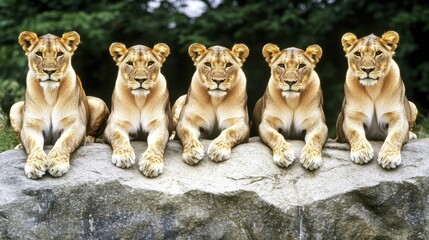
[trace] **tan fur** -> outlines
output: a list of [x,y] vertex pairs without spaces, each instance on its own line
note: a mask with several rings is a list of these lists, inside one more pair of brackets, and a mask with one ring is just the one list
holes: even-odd
[[385,169],[395,168],[401,164],[401,147],[411,138],[416,138],[415,134],[411,132],[417,116],[417,107],[406,98],[404,84],[401,78],[399,67],[393,59],[395,49],[399,40],[399,35],[393,31],[387,31],[381,38],[372,34],[359,39],[352,33],[345,33],[342,38],[342,43],[349,65],[344,86],[345,96],[341,112],[337,121],[337,141],[350,143],[351,149],[350,155],[353,162],[360,164],[368,163],[374,156],[373,148],[367,140],[385,140],[378,156],[378,163]]
[[301,151],[300,162],[306,169],[313,170],[319,168],[322,163],[322,149],[327,139],[327,127],[325,123],[325,117],[322,106],[323,100],[319,77],[314,70],[315,65],[320,59],[322,55],[322,49],[317,45],[311,45],[304,51],[297,48],[288,48],[281,51],[277,45],[269,43],[263,47],[262,54],[269,65],[271,69],[271,75],[267,87],[263,96],[256,103],[253,113],[253,122],[256,127],[262,141],[272,149],[274,163],[281,167],[287,167],[294,161],[295,157],[292,147],[285,139],[300,139],[305,140],[305,145]]
[[[58,177],[68,172],[70,154],[80,145],[84,142],[86,134],[89,139],[93,139],[102,132],[109,113],[108,109],[104,102],[98,98],[86,96],[80,80],[73,69],[71,63],[71,58],[80,41],[79,35],[75,32],[65,32],[61,38],[51,34],[38,37],[36,33],[25,31],[20,34],[18,39],[28,58],[29,71],[27,75],[25,100],[14,104],[10,113],[11,125],[20,136],[21,142],[27,153],[28,157],[25,167],[25,172],[28,177],[34,179],[42,177],[47,169],[53,177]],[[45,143],[54,145],[47,156],[42,148]]]
[[189,48],[188,52],[196,67],[188,93],[177,100],[173,107],[173,116],[180,116],[178,120],[176,129],[178,138],[181,140],[183,147],[183,153],[182,157],[184,162],[191,165],[197,164],[204,157],[204,149],[198,138],[215,138],[208,147],[207,154],[214,161],[224,161],[230,157],[232,147],[240,143],[247,141],[249,136],[249,128],[247,106],[246,79],[245,75],[241,68],[242,65],[249,53],[248,47],[243,44],[235,44],[231,50],[220,46],[214,46],[207,49],[204,45],[197,43],[193,43]]
[[111,145],[113,149],[112,158],[112,162],[118,167],[127,168],[134,164],[135,158],[134,150],[130,144],[130,140],[147,140],[148,144],[148,148],[141,156],[138,164],[141,172],[148,177],[155,177],[159,175],[163,172],[164,164],[163,158],[164,150],[168,142],[169,130],[172,128],[169,95],[165,78],[160,71],[163,64],[170,52],[169,48],[166,44],[160,43],[155,45],[153,49],[142,45],[137,45],[127,48],[123,43],[112,43],[109,50],[119,69],[114,90],[112,96],[112,111],[105,132],[105,138]]

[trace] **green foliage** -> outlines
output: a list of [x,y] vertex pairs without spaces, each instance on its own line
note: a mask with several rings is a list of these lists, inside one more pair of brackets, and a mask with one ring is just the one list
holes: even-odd
[[429,136],[429,115],[425,115],[419,114],[417,118],[416,124],[413,131],[414,132],[416,133],[418,138],[428,138]]
[[7,115],[3,114],[3,113],[5,109],[9,110],[12,105],[16,102],[22,100],[24,100],[24,88],[17,81],[11,80],[0,80],[0,110],[1,120],[7,121],[6,120],[8,119]]
[[0,152],[2,152],[13,148],[17,145],[19,144],[19,139],[17,134],[11,127],[7,125],[5,119],[2,118],[3,114],[0,108]]
[[[0,26],[2,30],[0,41],[0,79],[8,79],[24,86],[27,69],[27,60],[17,41],[19,33],[24,30],[33,31],[40,35],[47,33],[60,35],[65,31],[76,30],[81,36],[81,43],[73,59],[73,66],[81,78],[88,94],[98,96],[109,103],[117,72],[117,68],[108,53],[108,48],[112,42],[122,42],[129,46],[136,44],[143,44],[150,47],[159,42],[167,43],[170,47],[171,53],[164,65],[162,70],[167,79],[172,102],[187,91],[194,69],[192,62],[187,53],[188,46],[195,41],[208,45],[221,45],[231,48],[234,43],[244,43],[250,48],[250,55],[243,67],[248,80],[249,106],[250,112],[258,98],[262,95],[270,74],[269,69],[261,54],[262,47],[269,42],[277,44],[282,48],[293,46],[303,48],[311,44],[319,44],[323,49],[323,56],[316,69],[321,79],[325,102],[324,106],[329,128],[334,129],[336,118],[340,109],[343,96],[343,86],[347,64],[340,42],[341,36],[347,32],[354,32],[359,38],[372,33],[379,35],[388,30],[396,30],[401,36],[395,58],[399,65],[407,90],[407,97],[416,103],[421,113],[428,113],[427,103],[429,99],[429,60],[426,56],[429,51],[427,42],[429,29],[429,2],[422,0],[388,1],[350,0],[345,1],[333,0],[292,0],[288,1],[224,0],[217,5],[211,0],[201,0],[207,10],[200,16],[193,18],[183,13],[183,7],[191,1],[139,0],[107,1],[73,0],[58,1],[46,0],[25,1],[21,0],[1,0],[0,5]],[[7,114],[10,104],[10,99],[3,109]],[[330,137],[334,137],[335,132],[331,131]]]

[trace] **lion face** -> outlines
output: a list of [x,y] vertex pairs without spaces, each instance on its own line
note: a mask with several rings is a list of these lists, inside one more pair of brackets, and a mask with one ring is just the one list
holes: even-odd
[[238,78],[237,77],[242,65],[249,54],[249,50],[245,44],[235,44],[231,50],[220,46],[214,46],[207,49],[203,44],[195,43],[189,47],[188,52],[193,61],[202,82],[211,97],[222,97],[227,95],[228,90],[234,86]]
[[157,82],[158,76],[163,63],[170,52],[169,48],[166,44],[160,43],[155,45],[153,49],[142,45],[137,45],[127,48],[123,43],[113,43],[110,47],[109,51],[119,67],[119,71],[125,84],[131,91],[134,96],[147,96],[150,92]]
[[288,48],[281,51],[277,45],[269,43],[264,46],[262,51],[263,55],[271,68],[271,75],[275,82],[277,87],[281,92],[283,97],[288,98],[294,98],[300,96],[300,92],[306,89],[311,80],[311,75],[316,64],[320,59],[322,55],[322,50],[320,46],[316,45],[312,45],[307,48],[306,51],[296,48]]
[[36,75],[36,79],[38,79],[42,87],[47,88],[58,88],[62,79],[71,65],[71,58],[80,41],[80,37],[78,33],[74,32],[68,32],[63,34],[61,38],[52,34],[48,34],[38,37],[36,33],[25,31],[19,35],[19,42],[28,57],[30,70]]
[[348,60],[349,68],[358,80],[361,85],[368,86],[373,86],[377,84],[378,80],[383,79],[390,68],[390,63],[399,40],[399,36],[395,31],[390,31],[383,34],[381,38],[380,38],[372,34],[368,36],[359,39],[352,33],[347,33],[342,36],[342,45]]

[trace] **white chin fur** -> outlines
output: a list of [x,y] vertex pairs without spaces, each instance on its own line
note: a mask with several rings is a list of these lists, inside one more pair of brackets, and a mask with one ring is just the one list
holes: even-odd
[[143,89],[139,89],[137,90],[132,90],[132,94],[135,96],[140,97],[149,95],[150,91],[150,90]]
[[55,89],[59,88],[60,84],[60,82],[56,81],[44,81],[40,82],[41,87],[44,89],[52,90]]
[[216,90],[211,90],[213,91],[208,91],[209,95],[213,97],[223,97],[227,94],[226,91]]
[[377,80],[369,79],[361,79],[363,80],[359,80],[360,84],[364,86],[373,86],[377,84]]
[[284,91],[283,93],[282,91],[282,96],[285,98],[295,98],[299,97],[300,93],[298,92],[288,91]]

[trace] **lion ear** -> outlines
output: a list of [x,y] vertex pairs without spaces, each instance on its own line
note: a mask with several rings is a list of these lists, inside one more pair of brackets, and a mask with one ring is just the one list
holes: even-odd
[[114,44],[113,42],[109,48],[109,51],[115,62],[120,63],[126,55],[128,51],[126,46],[125,45],[121,43],[115,42]]
[[381,36],[380,42],[383,44],[389,49],[387,50],[394,51],[397,47],[397,45],[399,41],[399,35],[397,32],[393,31],[389,31],[385,33]]
[[234,44],[233,49],[232,47],[232,52],[233,52],[237,55],[241,62],[242,63],[244,63],[246,59],[249,55],[249,49],[245,44],[241,44],[241,43],[239,44]]
[[313,63],[313,64],[317,64],[322,56],[323,50],[322,52],[322,48],[318,45],[314,44],[315,45],[311,45],[306,48],[305,54],[312,59]]
[[74,52],[77,48],[80,42],[80,37],[78,33],[74,31],[70,31],[63,34],[61,40],[65,45],[69,47],[69,51]]
[[262,53],[267,63],[268,63],[270,67],[272,63],[275,56],[278,56],[276,55],[280,54],[280,49],[277,45],[270,43],[269,43],[265,45],[262,50]]
[[24,31],[22,32],[21,32],[18,38],[18,40],[20,44],[25,52],[29,52],[32,50],[39,40],[38,41],[38,37],[36,33],[28,31]]
[[207,52],[207,50],[205,46],[199,43],[194,43],[191,45],[190,46],[188,50],[188,53],[194,62],[195,63],[196,63],[202,59],[202,55],[203,57]]
[[158,58],[161,63],[165,63],[164,62],[170,53],[170,49],[167,44],[161,43],[159,43],[155,45],[152,51],[154,55]]
[[348,32],[350,33],[346,33],[342,36],[341,43],[342,41],[343,50],[347,53],[349,53],[351,51],[358,41],[356,35],[353,35],[355,34]]

